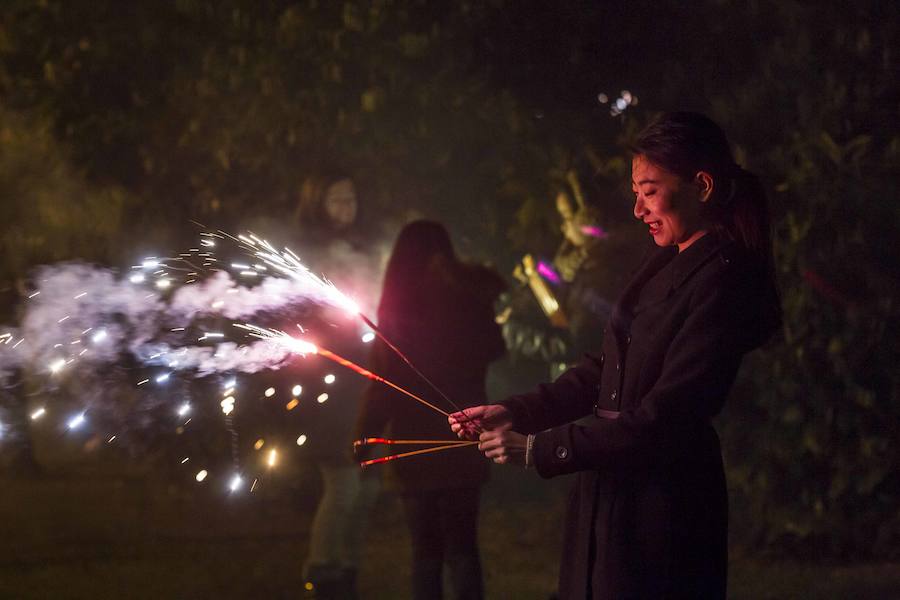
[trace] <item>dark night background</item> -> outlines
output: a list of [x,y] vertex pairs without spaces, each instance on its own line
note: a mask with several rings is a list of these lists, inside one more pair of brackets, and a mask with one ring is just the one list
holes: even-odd
[[[723,439],[732,503],[732,595],[736,598],[891,598],[900,587],[900,318],[900,202],[900,5],[892,2],[673,0],[519,2],[144,0],[4,0],[0,19],[0,323],[15,324],[33,266],[76,259],[124,269],[142,257],[195,244],[196,221],[228,231],[250,229],[288,245],[342,237],[361,251],[383,252],[403,222],[420,215],[446,222],[462,255],[492,264],[507,278],[524,253],[550,257],[561,241],[553,195],[574,172],[604,228],[640,253],[644,233],[632,223],[628,140],[660,110],[689,109],[708,113],[727,130],[740,164],[762,175],[774,214],[776,263],[786,317],[782,333],[749,357],[718,426]],[[173,597],[299,597],[308,523],[319,484],[302,462],[253,496],[238,501],[199,487],[178,465],[174,433],[148,431],[132,449],[109,449],[23,419],[23,431],[0,438],[0,598]],[[489,598],[547,598],[554,588],[561,512],[567,481],[552,483],[498,468],[486,494],[482,536]],[[405,597],[408,549],[394,499],[387,493],[375,510],[361,583],[365,597]],[[344,177],[355,184],[360,209],[354,224],[338,228],[322,212],[323,190]],[[493,395],[532,384],[549,372],[546,364],[513,356],[496,370]],[[39,399],[5,389],[0,414],[9,421]],[[624,89],[640,100],[615,116],[609,109]],[[203,440],[210,455],[229,442],[212,431]],[[54,393],[62,403],[77,401],[77,385]]]

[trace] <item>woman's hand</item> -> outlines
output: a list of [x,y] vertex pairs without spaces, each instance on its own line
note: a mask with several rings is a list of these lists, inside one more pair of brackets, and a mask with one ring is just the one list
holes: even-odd
[[484,431],[479,438],[478,449],[484,453],[486,457],[499,464],[512,464],[525,466],[526,462],[527,436],[510,430],[500,431]]
[[459,438],[471,441],[479,440],[479,435],[486,431],[505,431],[510,429],[512,425],[512,412],[500,405],[483,405],[469,408],[449,415],[448,420],[452,431],[457,434]]

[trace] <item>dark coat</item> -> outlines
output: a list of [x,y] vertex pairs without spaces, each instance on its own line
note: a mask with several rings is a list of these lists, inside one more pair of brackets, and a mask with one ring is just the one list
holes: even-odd
[[[388,338],[406,354],[413,364],[461,408],[487,403],[485,386],[488,364],[504,354],[505,345],[494,315],[493,302],[503,288],[503,282],[494,272],[482,267],[464,266],[457,272],[433,274],[423,280],[424,292],[422,302],[404,313],[382,315],[379,326]],[[450,431],[446,417],[379,383],[372,382],[366,390],[357,431],[359,437],[388,435],[397,439],[457,439]],[[401,494],[478,486],[488,479],[490,462],[473,447],[465,447],[388,462],[389,481]],[[449,413],[456,410],[424,383],[380,340],[376,340],[371,351],[370,369]],[[414,450],[416,446],[392,446],[392,453]]]
[[[743,354],[763,343],[777,323],[777,304],[770,277],[732,244],[721,241],[710,233],[679,254],[673,248],[657,249],[637,272],[613,310],[599,355],[589,357],[537,392],[512,398],[503,403],[513,411],[515,430],[535,435],[534,465],[543,478],[578,472],[568,509],[560,581],[561,599],[682,598],[725,598],[727,558],[727,498],[719,440],[709,420],[718,413],[735,378]],[[572,421],[593,413],[594,419],[576,424]]]

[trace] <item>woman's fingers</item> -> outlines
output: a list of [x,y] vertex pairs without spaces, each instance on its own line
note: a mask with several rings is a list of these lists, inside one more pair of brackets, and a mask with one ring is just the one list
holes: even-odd
[[487,457],[500,464],[509,463],[520,463],[524,461],[525,444],[526,436],[511,431],[505,430],[503,431],[485,431],[479,437],[479,443],[478,447]]
[[459,438],[473,441],[477,440],[482,428],[481,423],[486,407],[484,406],[476,406],[452,414],[448,416],[448,421],[452,432],[456,433]]

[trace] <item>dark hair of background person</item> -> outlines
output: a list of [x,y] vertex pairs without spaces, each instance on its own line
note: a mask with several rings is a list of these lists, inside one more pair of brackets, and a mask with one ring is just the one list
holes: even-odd
[[387,315],[403,314],[425,300],[430,272],[439,263],[448,268],[458,267],[458,261],[448,233],[444,226],[436,222],[425,220],[419,220],[406,225],[401,231],[396,241],[386,268],[382,295],[377,312],[380,320]]
[[735,163],[729,143],[723,130],[705,115],[691,112],[665,112],[641,132],[632,146],[633,154],[644,156],[652,163],[691,182],[699,171],[709,172],[714,182],[713,196],[705,203],[702,215],[711,223],[714,232],[739,244],[757,258],[770,275],[774,275],[769,213],[765,191],[758,177]]

